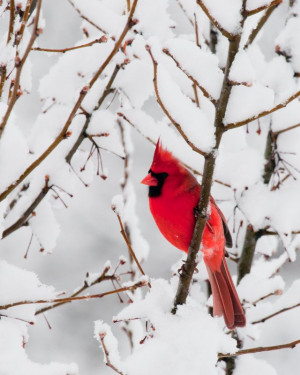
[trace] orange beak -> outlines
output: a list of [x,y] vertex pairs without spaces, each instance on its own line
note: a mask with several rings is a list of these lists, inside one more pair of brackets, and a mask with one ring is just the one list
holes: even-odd
[[149,173],[141,182],[143,184],[150,186],[158,186],[158,180]]

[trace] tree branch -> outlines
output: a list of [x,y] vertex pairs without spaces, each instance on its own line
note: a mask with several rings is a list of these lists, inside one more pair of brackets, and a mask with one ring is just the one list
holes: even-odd
[[266,347],[258,347],[247,349],[240,350],[235,353],[228,353],[224,354],[219,352],[218,357],[219,359],[231,357],[234,357],[246,354],[252,354],[262,352],[271,351],[289,348],[293,349],[294,348],[299,344],[300,344],[300,340],[298,340],[285,344],[278,345]]
[[277,3],[275,6],[269,7],[267,9],[263,16],[262,16],[258,22],[256,27],[252,30],[244,47],[244,49],[246,49],[251,45],[258,34],[272,14],[278,5]]
[[100,341],[105,358],[105,362],[108,367],[109,367],[114,371],[120,375],[124,375],[124,373],[123,373],[114,366],[110,360],[110,357],[109,352],[105,344],[104,339],[106,335],[105,333],[100,333],[99,336]]
[[222,27],[216,19],[211,15],[209,11],[205,5],[202,0],[197,0],[198,5],[200,6],[203,11],[207,16],[211,22],[226,38],[230,40],[232,40],[237,36],[234,34],[232,34]]
[[251,45],[258,34],[260,30],[261,30],[276,8],[277,8],[278,4],[275,4],[275,6],[268,7],[266,11],[257,24],[257,25],[252,31],[249,36],[247,41],[244,47],[244,49],[246,49]]
[[283,133],[294,129],[299,127],[300,125],[300,123],[293,125],[288,127],[284,129],[283,129],[280,130],[272,133],[276,136],[278,136],[278,135]]
[[8,28],[7,44],[9,43],[13,34],[15,18],[15,4],[14,0],[10,0],[9,8],[10,12],[9,29]]
[[[114,280],[118,277],[114,274],[110,275],[107,275],[108,270],[109,272],[110,267],[108,266],[106,267],[105,267],[101,275],[95,280],[91,283],[89,284],[85,281],[82,287],[81,287],[75,292],[70,296],[67,298],[72,298],[76,297],[84,291],[91,287],[104,281],[110,280]],[[70,302],[69,300],[67,301],[58,302],[52,305],[43,308],[36,311],[34,315],[38,315],[45,312]]]
[[31,50],[36,51],[50,52],[59,53],[64,53],[73,50],[89,47],[97,43],[103,43],[107,42],[107,38],[106,36],[102,36],[102,37],[96,39],[88,43],[77,46],[61,49],[54,49],[38,47],[31,48]]
[[47,194],[51,187],[46,184],[45,185],[41,191],[34,200],[31,204],[25,211],[18,220],[9,227],[3,231],[1,240],[2,239],[3,239],[11,234],[15,231],[22,227],[26,222],[29,217],[35,209]]
[[[146,275],[137,258],[133,250],[130,242],[124,229],[124,227],[121,218],[116,209],[116,207],[112,206],[112,209],[115,213],[116,214],[120,225],[121,231],[120,231],[123,237],[128,248],[130,254],[134,260],[138,267],[140,271],[143,276],[147,276]],[[150,289],[151,287],[151,285],[149,281],[147,283],[149,287]]]
[[196,152],[202,155],[202,156],[206,156],[206,153],[201,150],[192,142],[189,139],[182,129],[181,125],[175,121],[175,120],[164,105],[160,97],[159,90],[158,92],[157,75],[157,61],[154,59],[150,46],[146,46],[146,50],[147,50],[152,60],[153,64],[154,72],[154,76],[153,80],[156,97],[158,103],[165,114],[189,146]]
[[44,299],[33,301],[23,301],[15,302],[8,304],[0,306],[0,310],[5,310],[16,306],[34,304],[41,304],[66,303],[79,300],[86,300],[102,298],[109,295],[121,293],[121,292],[132,291],[136,290],[136,289],[147,285],[147,281],[138,281],[132,285],[124,287],[123,287],[106,292],[98,294],[82,296],[71,297],[51,299],[49,300],[42,300]]
[[232,86],[228,84],[230,70],[234,59],[239,49],[241,35],[238,35],[237,37],[230,41],[229,45],[227,61],[224,76],[220,97],[217,103],[215,121],[215,145],[212,151],[206,156],[201,188],[201,194],[198,206],[198,210],[200,213],[196,221],[193,236],[189,247],[187,259],[183,265],[179,280],[179,282],[172,312],[176,314],[177,306],[185,303],[188,293],[193,274],[197,265],[196,261],[196,257],[200,248],[203,233],[208,215],[207,209],[209,202],[215,164],[215,156],[222,138],[223,130],[224,132],[223,120],[226,110]]
[[119,38],[115,43],[114,47],[111,52],[95,74],[87,86],[86,86],[81,90],[78,98],[67,120],[58,136],[46,150],[27,168],[19,178],[8,187],[5,191],[0,194],[0,202],[6,198],[38,165],[47,157],[48,157],[53,150],[66,138],[66,134],[69,127],[76,113],[80,106],[88,91],[94,84],[103,72],[114,56],[118,50],[124,38],[134,23],[132,19],[138,0],[134,0],[124,28]]
[[285,107],[292,101],[299,97],[300,93],[300,91],[298,91],[287,99],[286,101],[277,105],[270,110],[263,111],[257,115],[254,116],[250,118],[234,123],[230,123],[225,126],[224,130],[227,131],[227,130],[236,128],[240,127],[260,118],[268,115],[276,111]]
[[251,322],[251,324],[254,324],[263,323],[268,320],[280,314],[293,309],[299,307],[300,307],[300,303],[298,303],[294,305],[286,308],[284,308],[276,312],[258,320]]
[[187,72],[185,70],[176,59],[169,51],[167,48],[163,49],[163,52],[171,58],[175,63],[178,68],[197,86],[202,92],[205,97],[211,101],[211,103],[215,105],[216,106],[217,101],[212,97],[204,87],[200,85],[196,79]]
[[99,109],[103,103],[105,99],[112,91],[111,87],[116,77],[122,66],[123,65],[116,65],[114,70],[104,90],[102,95],[99,99],[97,104],[94,108],[91,114],[86,114],[86,120],[78,137],[73,146],[67,155],[65,159],[68,164],[70,164],[72,158],[77,150],[80,146],[83,141],[86,137],[86,132],[92,116],[92,113]]

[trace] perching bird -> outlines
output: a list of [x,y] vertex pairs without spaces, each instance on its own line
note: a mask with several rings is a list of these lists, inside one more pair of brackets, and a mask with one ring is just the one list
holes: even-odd
[[[187,252],[192,238],[196,219],[195,212],[200,197],[201,187],[194,176],[167,150],[158,141],[149,173],[141,182],[149,187],[149,202],[151,212],[160,231],[169,242],[182,251]],[[245,315],[226,263],[225,256],[225,245],[232,248],[232,239],[224,216],[212,197],[210,197],[209,219],[207,221],[202,238],[202,246],[203,258],[206,266],[213,295],[213,309],[214,315],[223,316],[228,329],[245,326],[246,322]]]

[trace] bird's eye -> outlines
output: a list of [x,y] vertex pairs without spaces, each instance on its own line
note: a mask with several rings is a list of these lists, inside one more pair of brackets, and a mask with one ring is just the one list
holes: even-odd
[[150,168],[148,172],[149,173],[153,174],[152,173],[152,170]]

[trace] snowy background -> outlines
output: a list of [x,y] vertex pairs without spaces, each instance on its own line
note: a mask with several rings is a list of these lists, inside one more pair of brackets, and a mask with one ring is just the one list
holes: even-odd
[[[209,151],[213,143],[213,102],[219,98],[228,43],[220,34],[216,55],[196,46],[194,29],[189,20],[196,14],[199,28],[199,43],[203,46],[209,37],[209,23],[207,17],[193,1],[180,2],[140,0],[135,16],[140,21],[124,40],[136,39],[126,47],[126,55],[120,50],[106,72],[83,101],[83,109],[92,111],[116,64],[122,64],[127,57],[130,61],[117,76],[114,86],[119,93],[108,96],[103,108],[93,114],[88,133],[110,132],[110,137],[99,138],[101,146],[113,152],[101,151],[105,180],[96,175],[97,161],[95,154],[81,174],[80,169],[89,155],[90,145],[86,139],[71,162],[75,170],[89,186],[85,186],[67,164],[60,162],[69,150],[84,122],[84,116],[75,116],[71,126],[72,133],[50,157],[25,180],[31,187],[22,194],[19,187],[0,204],[0,229],[4,230],[17,220],[44,185],[46,173],[50,181],[72,194],[72,198],[57,189],[67,207],[51,190],[25,226],[0,241],[0,305],[26,300],[49,299],[70,294],[84,282],[87,272],[101,274],[107,260],[111,261],[113,271],[121,255],[128,256],[116,216],[111,209],[112,199],[118,194],[128,195],[130,204],[123,216],[132,226],[134,247],[152,284],[151,294],[145,286],[129,296],[136,302],[127,305],[128,296],[122,295],[123,305],[116,294],[92,301],[75,301],[47,312],[47,322],[43,315],[33,316],[39,305],[24,305],[1,311],[0,329],[0,374],[110,374],[114,371],[104,365],[102,351],[94,336],[104,331],[116,368],[127,374],[174,374],[189,373],[222,374],[222,363],[215,367],[218,352],[235,352],[237,343],[225,332],[222,319],[213,319],[207,314],[205,272],[200,264],[198,282],[193,285],[188,305],[181,308],[175,318],[170,312],[177,285],[177,271],[182,254],[165,241],[157,230],[148,208],[147,191],[140,182],[149,169],[154,147],[140,132],[156,141],[161,134],[167,146],[188,165],[198,171],[202,170],[203,158],[195,154],[169,125],[169,121],[156,103],[153,85],[153,66],[144,44],[149,44],[158,64],[158,83],[161,99],[195,145],[203,151]],[[286,162],[267,186],[262,181],[265,142],[270,124],[274,133],[300,122],[299,100],[295,99],[285,108],[248,125],[226,132],[218,157],[215,178],[229,184],[231,188],[215,183],[212,192],[228,220],[230,230],[235,229],[233,252],[238,256],[241,252],[247,220],[256,229],[268,227],[280,236],[263,236],[257,244],[255,262],[251,272],[240,283],[238,291],[245,304],[249,324],[238,332],[244,348],[283,344],[300,338],[299,309],[292,309],[260,324],[250,324],[283,308],[300,302],[298,246],[300,225],[299,173],[300,161],[299,152],[300,128],[279,134],[277,146]],[[109,37],[107,42],[64,54],[32,51],[24,67],[21,84],[24,93],[17,101],[0,142],[0,192],[4,191],[53,140],[62,127],[82,88],[89,80],[113,47],[115,41]],[[231,81],[248,83],[233,87],[224,121],[227,125],[249,118],[282,102],[298,91],[300,16],[300,4],[296,1],[292,11],[285,0],[274,12],[254,45],[239,54],[230,74]],[[60,49],[85,43],[104,35],[80,17],[68,1],[43,0],[40,25],[44,31],[37,39],[35,46]],[[294,348],[260,354],[240,356],[233,375],[252,373],[297,375],[300,348]],[[117,40],[126,21],[124,1],[77,0],[73,4]],[[223,10],[218,1],[211,1],[211,13],[231,34],[238,31],[241,2],[231,0]],[[123,175],[123,160],[114,154],[124,155],[115,112],[121,112],[138,127],[139,133],[122,120],[128,147],[131,153],[130,181],[123,193],[120,185]],[[1,63],[13,70],[15,46],[6,46],[9,12],[4,12],[7,2],[3,1],[1,8]],[[201,106],[197,107],[189,98],[194,94],[187,76],[161,48],[165,48],[208,93],[208,98],[198,90]],[[144,318],[129,324],[134,333],[135,350],[131,353],[128,338],[121,328],[122,323],[112,323],[113,316],[120,320]],[[93,294],[113,289],[112,282],[106,282],[88,289],[88,293]],[[7,84],[0,105],[1,116],[5,113],[8,90]],[[271,2],[248,1],[247,10],[255,9]],[[258,14],[246,25],[244,39],[258,20]],[[31,34],[30,26],[19,49],[23,53]],[[145,332],[145,320],[152,321],[155,331]],[[290,173],[279,189],[269,191]],[[229,261],[230,270],[236,275],[236,263]],[[13,199],[19,200],[13,210],[7,209]],[[269,293],[281,294],[256,302]],[[35,321],[33,326],[13,318]],[[131,204],[135,196],[135,214]],[[89,34],[88,39],[82,31],[83,27]],[[28,257],[23,258],[30,243]],[[112,334],[118,339],[118,350]],[[148,334],[144,344],[138,343]],[[20,1],[24,10],[27,1]],[[244,225],[237,232],[242,219]],[[122,268],[128,270],[128,262]]]

